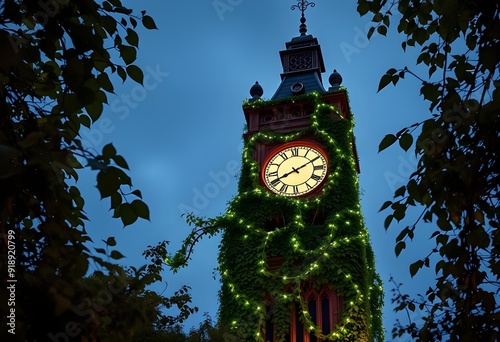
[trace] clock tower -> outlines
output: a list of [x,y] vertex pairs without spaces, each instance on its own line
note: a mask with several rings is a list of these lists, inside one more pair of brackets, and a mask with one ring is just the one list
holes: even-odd
[[224,218],[224,227],[219,256],[221,280],[219,322],[230,330],[236,341],[276,341],[299,342],[334,341],[383,341],[383,329],[381,325],[382,287],[375,269],[374,257],[361,212],[357,175],[360,171],[353,132],[354,124],[345,87],[341,86],[342,78],[335,70],[329,77],[330,86],[325,90],[322,79],[325,68],[321,49],[317,39],[307,33],[304,12],[308,6],[314,7],[314,3],[302,0],[292,7],[302,12],[299,36],[292,38],[280,54],[283,69],[280,85],[270,100],[262,100],[263,88],[256,82],[250,91],[252,98],[244,103],[243,110],[247,124],[238,193],[231,202]]

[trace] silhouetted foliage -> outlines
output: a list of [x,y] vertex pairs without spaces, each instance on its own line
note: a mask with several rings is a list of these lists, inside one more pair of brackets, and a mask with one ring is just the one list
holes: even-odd
[[[0,339],[4,341],[104,341],[131,340],[133,335],[146,327],[153,329],[165,329],[180,322],[196,309],[189,307],[190,299],[186,286],[169,298],[147,289],[149,285],[161,281],[162,266],[155,263],[161,250],[146,256],[153,260],[153,266],[136,269],[119,266],[116,261],[124,257],[116,248],[116,242],[113,236],[103,241],[105,248],[93,247],[94,243],[85,228],[85,201],[79,189],[77,170],[85,167],[97,172],[97,187],[102,199],[108,199],[114,217],[120,219],[125,227],[139,219],[149,219],[149,210],[139,190],[133,188],[126,161],[110,143],[99,152],[83,146],[79,133],[85,127],[90,128],[98,121],[107,102],[107,95],[114,93],[113,81],[117,74],[124,82],[128,77],[141,84],[144,73],[135,64],[139,40],[136,29],[139,24],[148,29],[156,29],[155,21],[143,11],[137,15],[118,0],[97,2],[89,0],[35,0],[31,1],[7,0],[0,3],[0,215],[1,258],[0,269],[4,285],[0,290],[2,331]],[[166,316],[162,309],[176,306],[180,311],[179,316]],[[98,271],[87,277],[90,265]]]
[[500,339],[500,305],[498,298],[500,287],[500,212],[499,208],[500,164],[500,1],[461,0],[419,1],[358,0],[358,11],[361,15],[372,14],[375,25],[368,31],[370,37],[375,31],[386,36],[392,18],[398,20],[397,31],[405,37],[401,48],[421,47],[417,61],[426,71],[426,75],[421,75],[411,67],[390,68],[380,79],[379,90],[410,75],[422,83],[420,93],[429,104],[430,118],[385,136],[379,147],[380,152],[396,142],[406,151],[414,147],[418,160],[417,167],[406,185],[396,190],[394,199],[384,203],[381,209],[391,210],[385,221],[386,230],[393,221],[402,222],[412,205],[423,209],[417,221],[403,227],[396,241],[395,251],[397,255],[407,248],[411,248],[411,241],[415,236],[431,229],[430,237],[435,243],[435,247],[408,267],[413,278],[422,267],[433,267],[436,275],[435,284],[415,299],[401,292],[401,285],[396,284],[393,300],[397,304],[395,311],[422,311],[422,322],[397,323],[392,330],[394,337],[408,335],[419,341],[496,341]]

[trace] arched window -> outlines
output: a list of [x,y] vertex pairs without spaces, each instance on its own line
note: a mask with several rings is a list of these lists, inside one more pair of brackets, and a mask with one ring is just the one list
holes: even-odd
[[[343,302],[341,297],[337,295],[336,291],[329,288],[325,283],[319,290],[313,289],[309,281],[306,286],[303,286],[302,293],[302,297],[305,301],[307,309],[311,319],[315,326],[320,326],[322,335],[329,335],[338,323],[339,323],[343,309]],[[303,314],[299,303],[294,303],[291,308],[290,331],[285,338],[285,342],[324,342],[308,331],[301,318]],[[276,338],[273,319],[273,313],[274,301],[268,294],[265,299],[266,311],[266,321],[264,334],[266,342],[275,342]]]
[[[303,297],[307,303],[307,307],[312,323],[321,328],[321,333],[325,335],[329,334],[339,322],[343,308],[342,298],[333,290],[326,285],[323,285],[318,292],[312,288],[305,288]],[[292,309],[292,318],[290,332],[291,335],[290,342],[323,342],[323,340],[318,339],[314,333],[310,333],[301,321],[300,317],[302,313],[298,302]]]

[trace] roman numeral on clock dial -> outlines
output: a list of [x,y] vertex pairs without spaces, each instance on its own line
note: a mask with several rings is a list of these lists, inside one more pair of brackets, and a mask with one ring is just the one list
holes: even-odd
[[283,184],[280,189],[279,191],[283,193],[287,193],[288,185],[284,184]]
[[310,178],[316,181],[320,181],[321,179],[321,177],[315,174],[312,174]]

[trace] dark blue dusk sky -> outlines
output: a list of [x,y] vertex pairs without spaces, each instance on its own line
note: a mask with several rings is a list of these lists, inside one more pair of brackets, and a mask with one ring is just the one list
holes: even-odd
[[[87,230],[99,248],[101,238],[116,236],[118,249],[128,257],[122,262],[138,266],[146,263],[141,254],[147,247],[169,239],[172,253],[188,233],[189,228],[181,216],[183,211],[195,210],[201,216],[211,217],[224,213],[228,201],[235,195],[242,148],[242,136],[245,119],[241,108],[243,100],[250,97],[249,88],[258,80],[264,89],[263,99],[270,99],[280,83],[281,66],[279,52],[291,38],[298,35],[300,12],[289,10],[294,0],[231,0],[129,1],[123,3],[138,10],[145,9],[155,20],[159,30],[150,31],[139,29],[140,47],[137,64],[146,72],[145,88],[129,81],[115,88],[116,96],[108,96],[110,106],[106,108],[100,123],[82,135],[87,147],[100,151],[110,141],[127,160],[134,185],[141,190],[151,212],[151,222],[141,221],[123,229],[120,222],[111,218],[108,201],[99,201],[99,194],[95,186],[95,174],[84,170],[80,183],[86,199],[86,210],[91,221],[87,223]],[[385,284],[386,302],[384,317],[388,340],[395,319],[388,280],[391,275],[404,284],[404,290],[426,292],[426,272],[411,280],[408,270],[409,263],[424,255],[424,245],[429,248],[428,231],[417,234],[416,241],[396,259],[394,252],[394,240],[400,229],[394,224],[387,233],[382,226],[387,212],[377,213],[383,202],[392,198],[393,190],[402,186],[416,164],[414,155],[394,147],[378,155],[378,144],[385,134],[394,133],[428,115],[428,106],[419,95],[420,81],[409,78],[377,94],[380,77],[390,68],[415,67],[417,51],[403,52],[400,44],[403,37],[397,34],[394,23],[387,37],[374,36],[370,42],[365,37],[370,24],[368,16],[361,18],[356,11],[356,1],[315,0],[316,6],[306,11],[308,32],[320,41],[327,72],[322,75],[327,88],[329,74],[336,68],[349,92],[351,108],[356,120],[355,133],[361,168],[360,181],[362,208],[376,257],[377,269]],[[189,266],[173,275],[166,271],[164,277],[168,283],[167,293],[172,293],[184,284],[191,286],[194,302],[201,310],[186,323],[187,328],[200,322],[204,311],[216,318],[219,282],[212,276],[217,265],[218,237],[198,244]]]

